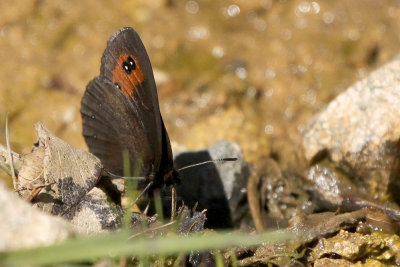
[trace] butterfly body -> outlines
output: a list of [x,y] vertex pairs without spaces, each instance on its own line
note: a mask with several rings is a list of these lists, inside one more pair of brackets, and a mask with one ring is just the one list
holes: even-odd
[[88,85],[82,99],[81,111],[83,127],[83,135],[90,151],[100,159],[107,171],[117,175],[123,175],[123,152],[128,151],[132,175],[143,177],[157,185],[174,180],[177,176],[173,163],[172,153],[169,138],[163,122],[159,108],[157,90],[150,61],[139,35],[131,28],[122,28],[111,37],[103,54],[101,61],[100,75],[92,80]]

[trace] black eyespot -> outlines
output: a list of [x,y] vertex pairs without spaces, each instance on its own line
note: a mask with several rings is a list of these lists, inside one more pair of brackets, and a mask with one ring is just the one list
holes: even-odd
[[127,61],[131,69],[131,70],[135,70],[136,68],[136,64],[134,60],[133,61],[132,57],[128,57]]
[[136,69],[136,64],[132,57],[128,57],[127,60],[122,63],[122,67],[125,72],[125,73],[129,75],[132,71]]
[[129,75],[130,74],[132,70],[130,64],[126,61],[125,60],[122,64],[122,67],[125,72],[125,73]]
[[119,83],[114,83],[115,86],[119,89],[121,89],[121,87]]

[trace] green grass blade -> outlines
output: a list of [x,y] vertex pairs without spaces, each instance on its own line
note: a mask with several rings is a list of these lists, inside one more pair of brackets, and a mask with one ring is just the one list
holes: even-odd
[[252,236],[236,233],[212,233],[183,236],[159,237],[150,239],[148,238],[139,238],[128,240],[130,233],[126,231],[100,236],[70,240],[61,244],[48,247],[44,247],[5,253],[0,253],[0,266],[15,266],[49,264],[63,263],[67,262],[92,261],[105,257],[117,257],[134,255],[140,257],[145,257],[155,255],[165,255],[185,253],[195,250],[223,249],[237,246],[244,247],[255,246],[259,244],[286,240],[294,237],[295,235],[281,231],[271,232]]
[[215,253],[216,267],[224,267],[224,263],[223,256],[220,254],[222,253],[216,252]]

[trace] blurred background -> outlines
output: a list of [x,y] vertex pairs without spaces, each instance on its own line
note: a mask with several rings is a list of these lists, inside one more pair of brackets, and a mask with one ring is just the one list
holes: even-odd
[[400,1],[376,0],[347,1],[267,0],[204,0],[104,1],[92,0],[82,1],[60,0],[0,0],[0,143],[5,144],[5,117],[9,112],[11,144],[13,151],[27,154],[36,138],[33,123],[41,121],[58,136],[76,147],[87,149],[81,134],[80,102],[87,83],[99,74],[100,59],[110,35],[122,26],[133,26],[140,35],[152,62],[158,86],[161,111],[174,148],[201,149],[223,139],[235,141],[241,145],[248,161],[253,163],[267,156],[273,156],[284,167],[297,164],[301,158],[300,144],[302,131],[311,115],[322,109],[327,103],[353,83],[388,61],[398,53],[400,46]]

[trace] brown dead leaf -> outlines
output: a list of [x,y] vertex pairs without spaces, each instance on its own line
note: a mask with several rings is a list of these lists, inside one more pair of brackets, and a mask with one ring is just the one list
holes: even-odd
[[99,159],[90,153],[79,149],[74,148],[54,135],[42,123],[37,123],[35,126],[38,133],[38,140],[33,147],[32,152],[24,157],[23,164],[19,172],[17,190],[22,197],[27,200],[32,202],[38,208],[48,213],[61,216],[68,220],[75,225],[79,232],[84,233],[93,233],[102,231],[106,229],[114,229],[120,226],[122,210],[113,204],[108,202],[106,194],[99,189],[94,187],[98,184],[102,174],[103,167]]
[[24,156],[22,165],[20,170],[18,174],[18,178],[16,191],[18,192],[21,197],[31,202],[37,195],[41,190],[45,184],[43,173],[43,162],[45,151],[43,147],[34,147],[31,153]]
[[35,200],[36,205],[45,211],[55,215],[64,215],[73,207],[79,203],[83,198],[96,184],[100,178],[102,170],[102,166],[100,160],[92,154],[82,150],[73,148],[68,144],[54,135],[41,123],[37,123],[35,126],[38,133],[38,141],[36,144],[36,150],[40,149],[44,150],[43,165],[43,188],[37,196]]

